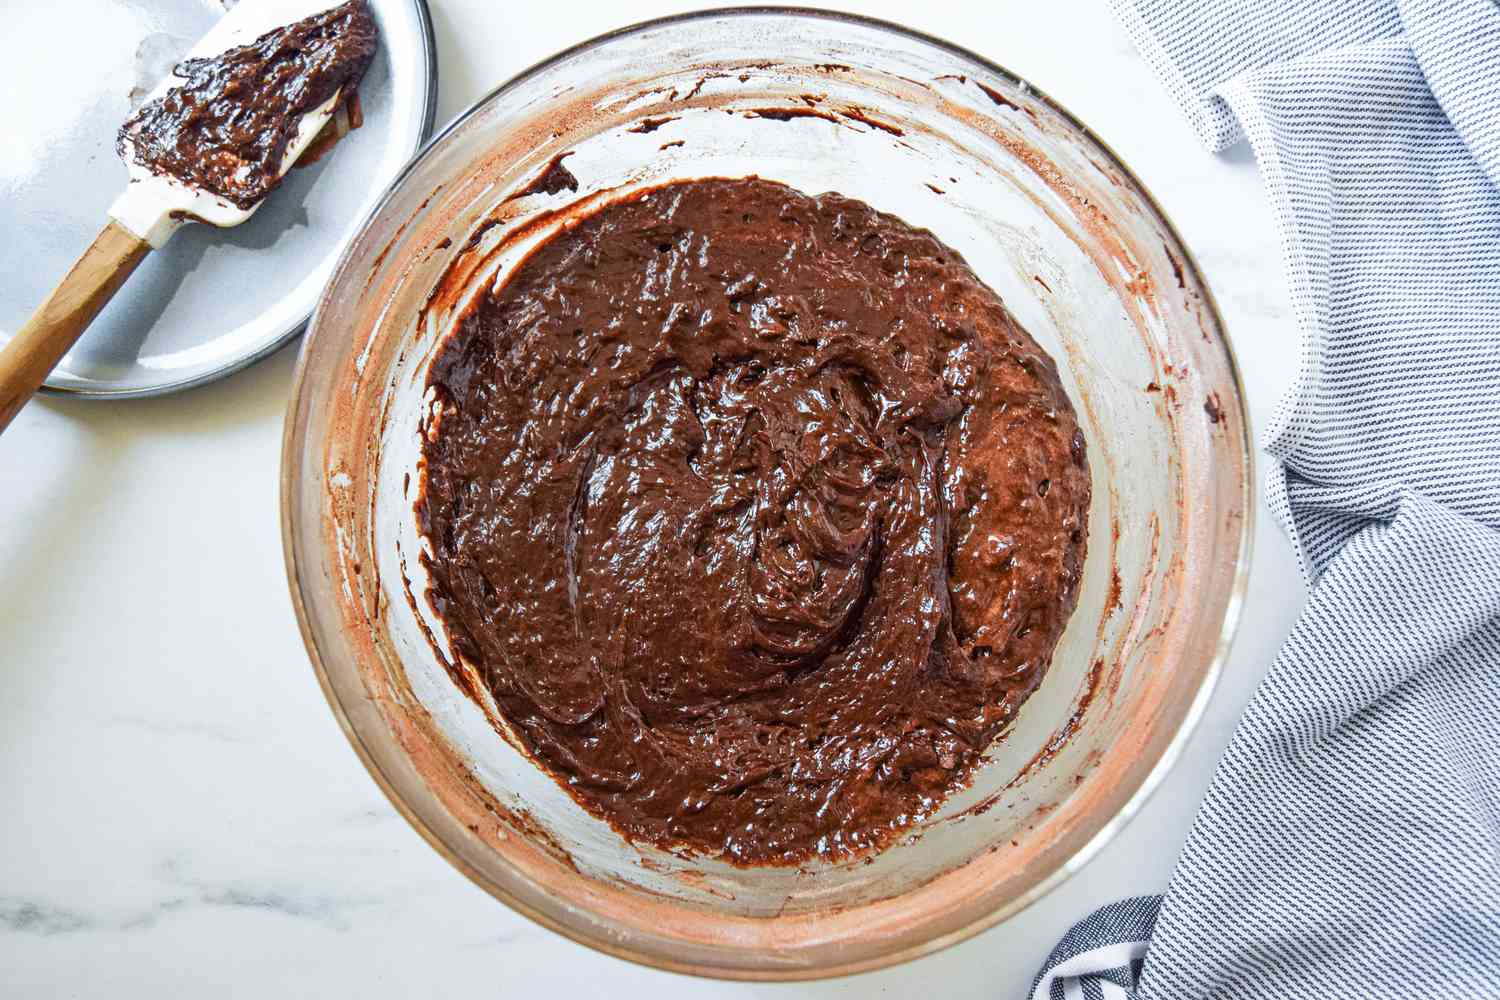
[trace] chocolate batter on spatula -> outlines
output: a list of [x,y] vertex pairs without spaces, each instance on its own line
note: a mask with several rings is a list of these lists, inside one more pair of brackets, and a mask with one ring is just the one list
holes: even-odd
[[426,476],[418,522],[432,543],[430,597],[460,654],[477,668],[518,738],[582,804],[630,837],[760,864],[845,857],[882,846],[965,784],[978,758],[1039,684],[1077,598],[1090,493],[1084,438],[1053,363],[955,253],[927,233],[835,193],[811,198],[781,184],[743,178],[672,183],[597,211],[534,250],[498,291],[481,299],[441,349],[429,376],[439,404],[423,448]]
[[350,101],[377,48],[377,30],[365,0],[352,1],[267,33],[251,43],[210,58],[185,59],[173,71],[184,83],[137,110],[122,126],[119,136],[122,157],[126,140],[133,144],[134,159],[152,170],[211,192],[246,210],[261,200],[280,182],[285,153],[302,119],[341,92]]

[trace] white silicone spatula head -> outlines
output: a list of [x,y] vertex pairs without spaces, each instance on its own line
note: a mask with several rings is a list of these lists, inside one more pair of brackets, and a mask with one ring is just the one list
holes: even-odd
[[[138,160],[134,145],[127,135],[120,144],[130,176],[126,190],[115,199],[108,216],[155,248],[160,248],[184,221],[196,220],[222,227],[233,227],[249,219],[261,202],[244,208],[210,191],[193,186],[176,177],[154,171]],[[344,0],[240,0],[190,51],[186,58],[211,58],[253,42],[266,33],[340,5]],[[301,118],[278,169],[283,176],[309,147],[345,96],[341,90]],[[145,98],[148,104],[161,98],[184,81],[170,74]]]

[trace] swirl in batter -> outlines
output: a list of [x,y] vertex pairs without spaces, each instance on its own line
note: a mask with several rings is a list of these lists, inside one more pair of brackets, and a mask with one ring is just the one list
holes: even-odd
[[757,864],[846,857],[882,846],[965,784],[978,758],[1040,682],[1077,598],[1091,491],[1083,436],[1052,362],[957,254],[926,232],[836,193],[813,197],[753,178],[672,183],[595,211],[536,248],[496,293],[482,297],[440,349],[429,378],[438,402],[423,452],[425,479],[418,522],[432,544],[430,597],[459,653],[477,669],[516,736],[580,803],[631,838]]

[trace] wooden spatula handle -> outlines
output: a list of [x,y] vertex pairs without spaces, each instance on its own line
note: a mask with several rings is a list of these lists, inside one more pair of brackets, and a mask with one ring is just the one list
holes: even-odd
[[0,431],[2,431],[152,248],[112,219],[21,329],[0,351]]

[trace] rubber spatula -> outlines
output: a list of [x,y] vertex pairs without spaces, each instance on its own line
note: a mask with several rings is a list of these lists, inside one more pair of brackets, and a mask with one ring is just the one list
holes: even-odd
[[[112,204],[101,232],[21,329],[0,350],[0,430],[4,429],[151,249],[160,248],[185,221],[197,220],[221,227],[237,226],[252,216],[260,202],[244,207],[173,176],[152,171],[136,159],[134,146],[127,139],[120,148],[130,174],[126,189]],[[341,0],[241,0],[188,52],[188,58],[211,58],[256,41],[262,35],[338,6]],[[301,118],[286,147],[277,177],[283,176],[319,135],[346,95],[341,90]],[[148,104],[184,82],[171,74],[145,98]],[[247,105],[255,95],[244,95]]]

